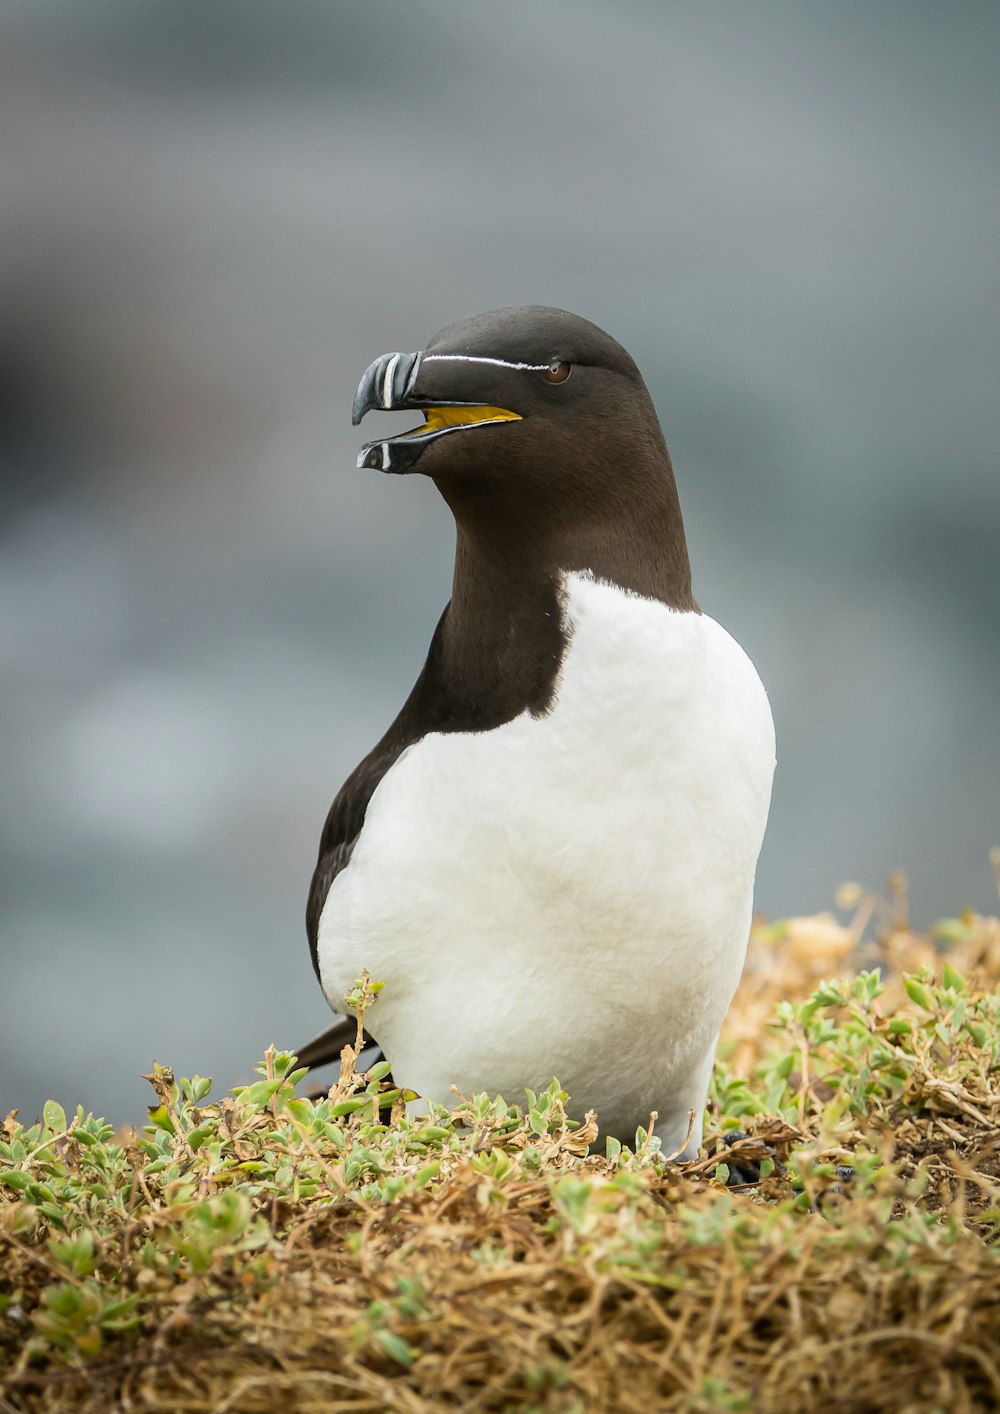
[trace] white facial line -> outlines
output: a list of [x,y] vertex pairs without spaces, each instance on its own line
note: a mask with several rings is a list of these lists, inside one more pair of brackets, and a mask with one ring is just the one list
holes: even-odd
[[462,355],[423,355],[424,361],[458,361],[499,366],[518,370],[541,371],[548,368],[548,364],[537,365],[521,362],[515,362],[493,357]]
[[382,464],[381,468],[383,471],[388,469],[391,455],[388,441],[381,444],[381,458]]
[[396,368],[402,355],[397,352],[392,356],[387,365],[383,379],[382,394],[382,405],[384,409],[389,409],[391,404],[392,379]]

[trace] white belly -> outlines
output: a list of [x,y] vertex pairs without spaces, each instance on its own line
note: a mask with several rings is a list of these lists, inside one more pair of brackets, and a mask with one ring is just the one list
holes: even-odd
[[628,1139],[655,1108],[667,1146],[687,1129],[687,1108],[702,1106],[715,1040],[741,972],[750,921],[754,874],[767,816],[774,763],[773,725],[764,689],[743,649],[710,617],[678,612],[574,572],[565,579],[565,617],[570,636],[552,709],[546,717],[523,715],[491,732],[432,734],[407,749],[377,786],[350,864],[333,882],[319,925],[319,959],[324,991],[336,1010],[363,968],[386,986],[366,1022],[392,1063],[397,1082],[435,1100],[449,1101],[449,1086],[522,1100],[524,1087],[542,1088],[555,1074],[571,1095],[573,1114],[597,1108],[602,1130]]

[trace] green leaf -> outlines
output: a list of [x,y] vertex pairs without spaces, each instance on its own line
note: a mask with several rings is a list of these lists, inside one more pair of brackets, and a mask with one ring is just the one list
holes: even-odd
[[89,1275],[96,1267],[94,1233],[88,1229],[83,1229],[71,1236],[63,1239],[49,1239],[49,1250],[53,1258],[59,1265],[67,1268],[78,1276]]
[[311,1124],[313,1117],[313,1107],[308,1100],[297,1098],[288,1100],[285,1105],[285,1109],[292,1119],[304,1126]]
[[944,942],[953,943],[967,939],[970,935],[970,929],[968,925],[959,919],[941,919],[933,927],[933,933]]
[[451,1137],[452,1133],[450,1129],[439,1126],[430,1125],[422,1127],[419,1132],[419,1137],[422,1139],[434,1140],[438,1141],[447,1139]]
[[46,1100],[43,1107],[43,1117],[46,1127],[54,1133],[64,1133],[67,1127],[67,1121],[65,1112],[62,1106],[54,1100]]
[[34,1184],[30,1175],[21,1170],[7,1170],[0,1172],[0,1182],[8,1187],[20,1192],[25,1191]]
[[381,1329],[374,1332],[374,1339],[385,1354],[398,1363],[405,1366],[411,1366],[418,1357],[419,1352],[409,1345],[407,1341],[389,1329]]
[[355,1112],[370,1103],[368,1098],[351,1097],[340,1102],[332,1106],[330,1112],[333,1117],[341,1117]]
[[946,962],[943,969],[942,976],[943,983],[945,987],[963,994],[967,989],[966,979],[951,963]]
[[175,1133],[174,1123],[165,1105],[161,1104],[149,1107],[148,1116],[152,1125],[159,1129],[171,1134]]
[[905,976],[904,981],[904,987],[909,999],[925,1010],[931,1013],[935,1011],[935,1003],[932,993],[916,976]]
[[270,1080],[262,1080],[242,1089],[237,1098],[244,1104],[262,1107],[268,1103],[277,1092],[284,1082],[282,1078],[277,1078]]

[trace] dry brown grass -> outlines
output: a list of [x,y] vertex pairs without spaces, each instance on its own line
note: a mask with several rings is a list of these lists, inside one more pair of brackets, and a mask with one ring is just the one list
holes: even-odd
[[[293,1098],[285,1056],[270,1057],[271,1079],[214,1106],[161,1073],[151,1131],[122,1143],[79,1119],[31,1132],[8,1120],[0,1183],[24,1173],[0,1191],[5,1313],[0,1316],[0,1411],[214,1411],[548,1410],[695,1411],[968,1411],[1000,1408],[1000,1258],[997,1254],[1000,923],[979,916],[952,920],[935,937],[910,930],[899,888],[887,903],[847,892],[848,922],[816,917],[758,929],[716,1077],[713,1119],[719,1135],[738,1123],[754,1133],[728,1156],[775,1151],[760,1184],[737,1192],[723,1187],[725,1150],[694,1165],[663,1167],[641,1135],[635,1153],[587,1154],[594,1127],[570,1123],[556,1087],[520,1112],[482,1096],[432,1119],[375,1121],[374,1082],[350,1077],[318,1107]],[[878,962],[888,975],[882,995],[870,980],[815,994],[819,982]],[[853,1162],[853,1181],[831,1166]]]

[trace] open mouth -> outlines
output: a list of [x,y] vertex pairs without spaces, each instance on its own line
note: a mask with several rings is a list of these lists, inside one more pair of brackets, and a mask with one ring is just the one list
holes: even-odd
[[423,353],[385,353],[371,364],[362,376],[352,407],[352,421],[357,426],[370,410],[423,412],[424,423],[394,437],[372,440],[361,447],[356,465],[399,474],[412,471],[429,444],[439,438],[457,434],[472,428],[519,420],[523,415],[502,407],[478,403],[467,379],[464,387],[460,376],[478,363],[456,355],[457,368],[439,369],[440,355],[429,355],[426,361],[432,368],[425,370]]
[[357,467],[392,471],[413,465],[411,457],[405,455],[406,449],[423,449],[426,444],[440,437],[459,432],[470,427],[521,420],[521,414],[499,407],[483,405],[441,405],[421,408],[425,421],[419,426],[392,438],[375,440],[362,446],[358,454]]

